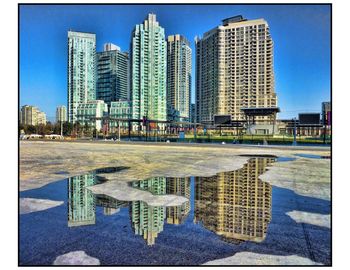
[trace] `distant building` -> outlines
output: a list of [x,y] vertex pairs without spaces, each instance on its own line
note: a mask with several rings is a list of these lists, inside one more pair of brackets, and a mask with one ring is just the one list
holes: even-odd
[[103,101],[110,106],[112,101],[117,101],[121,99],[126,101],[129,97],[129,57],[127,52],[121,52],[119,47],[111,43],[104,44],[104,52],[97,52],[97,79],[96,98]]
[[155,14],[149,14],[143,23],[136,25],[132,33],[130,53],[131,73],[130,71],[131,81],[131,88],[132,114],[132,118],[137,119],[143,119],[143,117],[155,120],[167,120],[166,99],[166,49],[166,45],[164,29],[160,26]]
[[191,75],[192,59],[192,51],[188,40],[184,37],[180,35],[170,35],[167,39],[167,108],[168,120],[183,121],[189,121],[190,113]]
[[[205,33],[202,38],[196,38],[196,117],[198,123],[209,124],[213,122],[214,115],[231,115],[232,120],[245,120],[245,116],[242,108],[272,108],[277,107],[277,99],[274,88],[273,53],[273,43],[268,24],[264,19],[247,20],[240,16],[236,16],[223,20],[221,25]],[[258,116],[255,120],[267,120],[266,116]]]
[[68,121],[74,124],[77,120],[77,112],[79,104],[89,102],[87,101],[96,100],[96,35],[92,33],[88,33],[68,31]]
[[329,102],[323,102],[322,105],[322,124],[325,125],[329,125],[327,126],[331,125],[331,103]]
[[26,125],[36,125],[37,123],[37,113],[38,109],[36,107],[27,105],[23,105],[21,109],[21,116],[20,123]]
[[[112,118],[127,119],[131,119],[132,114],[131,109],[131,102],[129,101],[116,101],[111,103],[109,115]],[[112,130],[113,133],[113,128],[119,127],[118,126],[118,121],[110,121],[110,127]],[[121,121],[120,124],[123,127],[128,127],[129,122],[125,122]]]
[[77,110],[77,122],[78,122],[82,125],[88,124],[87,125],[92,128],[96,128],[99,131],[102,127],[102,120],[100,119],[93,119],[96,118],[100,118],[107,115],[108,111],[107,103],[106,105],[103,100],[93,100],[91,101],[87,101],[89,102],[79,104]]
[[47,120],[46,118],[46,114],[43,112],[39,111],[37,114],[37,123],[40,124],[46,125]]
[[22,105],[20,116],[20,123],[26,125],[31,125],[35,126],[41,124],[46,124],[46,115],[45,113],[40,111],[37,107],[28,105],[24,105],[23,107]]
[[58,123],[63,122],[67,122],[67,111],[66,106],[62,105],[63,106],[58,106],[56,109],[56,122]]

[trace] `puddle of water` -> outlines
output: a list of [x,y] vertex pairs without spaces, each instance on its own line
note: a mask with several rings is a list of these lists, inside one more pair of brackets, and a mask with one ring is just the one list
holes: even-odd
[[119,166],[117,167],[109,167],[97,169],[94,172],[97,174],[114,173],[124,170],[126,170],[130,168],[130,167],[123,166]]
[[[228,172],[222,172],[210,177],[192,177],[182,178],[156,177],[129,183],[132,187],[150,192],[154,195],[164,195],[171,194],[186,197],[189,201],[176,207],[150,206],[142,201],[125,202],[102,194],[93,194],[87,187],[102,183],[107,180],[96,174],[121,171],[114,168],[100,169],[85,175],[77,176],[53,183],[38,189],[21,192],[19,197],[41,198],[64,201],[64,205],[40,212],[20,216],[20,264],[52,264],[56,257],[65,253],[76,250],[83,250],[88,254],[99,259],[102,264],[168,264],[185,264],[190,265],[201,264],[207,261],[230,256],[236,252],[246,251],[248,246],[256,250],[262,245],[262,250],[272,248],[269,238],[273,237],[268,226],[273,219],[273,211],[280,213],[280,208],[292,197],[290,193],[280,194],[280,190],[260,180],[259,176],[265,172],[267,167],[276,161],[276,156],[258,157],[254,156],[240,169]],[[287,241],[283,250],[277,252],[285,252],[290,248]],[[276,249],[281,249],[280,244],[275,243]],[[276,199],[272,201],[273,193]]]
[[330,159],[330,156],[312,155],[314,154],[295,154],[295,156],[307,158],[320,159]]
[[279,162],[283,162],[292,161],[296,160],[296,158],[290,157],[278,157],[276,161]]
[[55,174],[61,175],[68,174],[70,173],[67,171],[57,171],[59,172],[55,172]]
[[271,158],[275,159],[276,162],[282,162],[293,161],[297,158],[287,157],[278,157],[274,155],[257,155],[249,154],[246,154],[242,155],[238,155],[243,157],[258,158]]

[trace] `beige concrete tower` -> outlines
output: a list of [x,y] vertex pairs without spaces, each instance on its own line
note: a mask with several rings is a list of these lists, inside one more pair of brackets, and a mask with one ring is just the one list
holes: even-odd
[[[267,22],[263,19],[251,20],[247,20],[240,16],[237,16],[223,20],[223,24],[205,33],[202,38],[196,38],[196,100],[197,122],[208,124],[213,120],[213,116],[227,114],[231,115],[233,120],[244,120],[244,113],[240,110],[243,108],[266,108],[277,107],[277,98],[274,89],[273,54],[273,43]],[[266,118],[258,116],[257,120],[262,120]]]

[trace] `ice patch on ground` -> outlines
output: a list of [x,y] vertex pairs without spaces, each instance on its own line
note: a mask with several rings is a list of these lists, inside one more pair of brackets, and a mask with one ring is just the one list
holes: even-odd
[[145,202],[148,206],[166,206],[164,207],[173,206],[179,206],[188,201],[188,199],[182,196],[172,195],[154,195],[147,191],[137,189],[130,186],[126,182],[118,181],[110,181],[99,185],[88,187],[86,187],[90,190],[95,194],[103,194],[114,198],[121,201],[141,201]]
[[292,218],[295,222],[300,223],[310,224],[324,227],[329,228],[331,227],[330,216],[331,215],[325,215],[313,213],[298,211],[293,211],[285,213]]
[[260,254],[249,252],[239,252],[233,256],[221,259],[210,261],[203,264],[206,265],[322,265],[307,258],[301,257],[296,255],[286,256],[281,256],[265,254]]
[[63,201],[56,201],[43,199],[27,198],[20,198],[20,214],[25,214],[40,211],[46,210],[63,204]]
[[74,251],[58,256],[54,261],[53,265],[100,265],[100,261],[96,258],[89,256],[83,251]]

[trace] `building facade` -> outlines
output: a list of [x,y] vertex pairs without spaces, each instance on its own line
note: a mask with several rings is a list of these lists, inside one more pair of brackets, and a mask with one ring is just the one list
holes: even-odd
[[102,129],[103,121],[100,119],[94,119],[96,118],[100,118],[107,115],[108,111],[108,107],[106,103],[103,102],[105,101],[99,100],[94,100],[90,101],[87,101],[89,102],[79,104],[77,110],[76,121],[80,123],[82,125],[86,125],[86,124],[90,127],[98,130],[98,131]]
[[196,120],[195,113],[196,108],[194,103],[191,103],[190,108],[190,121],[191,123],[195,123]]
[[88,101],[97,99],[96,98],[96,38],[95,34],[79,32],[68,31],[68,84],[68,121],[74,124],[77,120],[77,111],[79,104],[88,102]]
[[[251,20],[247,20],[240,16],[236,16],[231,18],[225,19],[221,25],[205,33],[202,38],[196,37],[196,112],[197,122],[208,124],[212,123],[214,115],[231,115],[232,120],[244,120],[244,113],[240,110],[243,108],[264,108],[277,107],[277,98],[274,89],[273,52],[273,43],[267,22],[263,19]],[[255,120],[264,120],[265,116],[260,116]]]
[[175,195],[182,196],[188,199],[188,200],[180,206],[166,207],[166,220],[168,224],[181,224],[185,221],[189,214],[190,210],[190,177],[184,178],[174,178],[166,177],[166,194],[171,194]]
[[67,120],[67,111],[66,106],[62,105],[64,106],[58,106],[56,109],[56,121],[57,123],[66,122]]
[[155,120],[167,120],[166,103],[166,44],[164,30],[156,20],[156,14],[149,14],[143,23],[136,25],[132,33],[130,53],[131,71],[130,70],[131,78],[130,87],[131,87],[132,115],[133,119],[141,119],[144,117]]
[[86,187],[92,186],[96,184],[96,176],[94,172],[89,174],[72,177],[68,179],[68,227],[78,226],[89,225],[95,224],[96,216],[95,211],[96,207],[94,194],[89,190]]
[[46,118],[46,114],[44,112],[40,111],[37,113],[37,123],[38,125],[43,124],[41,125],[46,125],[47,120]]
[[331,103],[329,102],[322,102],[322,124],[325,125],[330,126],[331,124]]
[[195,222],[202,222],[204,227],[222,236],[224,240],[235,243],[245,241],[262,242],[265,238],[268,225],[271,220],[271,206],[272,186],[268,183],[262,181],[258,177],[265,172],[267,167],[275,161],[273,158],[252,158],[240,169],[229,172],[223,172],[211,177],[197,177],[195,180]]
[[[131,204],[130,212],[132,224],[135,234],[143,236],[144,239],[147,243],[147,245],[154,245],[157,237],[159,233],[163,231],[165,218],[166,215],[164,206],[150,206],[146,203],[142,201],[132,201]],[[155,177],[140,181],[132,182],[132,187],[148,191],[155,195],[166,195],[166,177]]]
[[128,100],[129,72],[129,57],[127,52],[121,52],[119,47],[110,43],[104,44],[104,52],[97,52],[97,74],[96,97],[98,100],[102,100],[110,106],[112,101],[124,100]]
[[[114,102],[111,102],[109,113],[110,118],[121,119],[130,119],[132,116],[131,110],[132,110],[130,101],[118,101]],[[110,127],[113,133],[115,131],[114,129],[118,127],[118,121],[114,121],[110,120]],[[129,123],[128,122],[120,121],[120,126],[124,128],[128,127]]]
[[46,124],[46,115],[45,113],[40,111],[37,107],[28,105],[23,105],[25,106],[22,106],[20,114],[20,123],[24,125],[31,125],[35,126],[41,124]]
[[[167,108],[168,120],[183,121],[189,121],[190,113],[191,87],[192,50],[188,41],[186,38],[180,35],[172,35],[167,37]],[[179,117],[179,119],[175,118]]]

